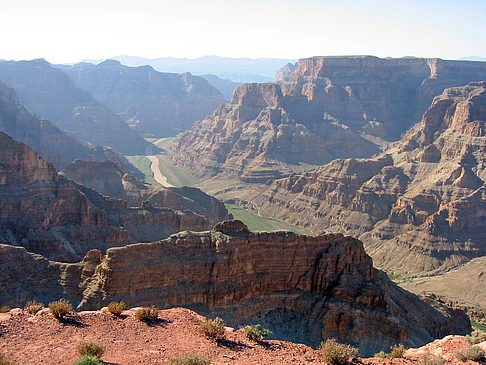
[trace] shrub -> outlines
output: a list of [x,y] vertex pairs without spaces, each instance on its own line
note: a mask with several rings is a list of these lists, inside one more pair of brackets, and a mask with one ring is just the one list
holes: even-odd
[[372,357],[376,358],[389,358],[389,354],[384,352],[383,350],[377,353]]
[[1,307],[0,308],[0,313],[6,313],[10,311],[12,309],[8,306],[3,306]]
[[429,354],[426,354],[419,359],[418,362],[419,365],[443,365],[446,363],[445,359],[441,357],[437,357]]
[[103,362],[99,361],[96,357],[87,355],[84,356],[73,364],[74,365],[103,365]]
[[198,355],[187,355],[189,356],[181,357],[176,357],[170,358],[167,364],[170,365],[210,365],[211,363],[210,359],[204,358],[199,358]]
[[9,358],[5,355],[0,353],[0,365],[13,365],[15,364],[14,361]]
[[257,324],[253,325],[249,325],[245,327],[244,328],[244,332],[246,336],[249,340],[258,342],[262,341],[265,337],[271,333],[271,331],[267,329],[264,329],[260,330],[260,324]]
[[466,340],[470,345],[474,345],[480,343],[484,341],[486,341],[486,332],[479,330],[474,330],[471,334],[466,336]]
[[358,349],[349,345],[345,345],[337,342],[336,340],[331,338],[326,340],[325,342],[321,342],[320,350],[323,361],[328,364],[333,365],[346,364],[349,359],[358,356]]
[[158,318],[158,313],[159,311],[153,305],[149,308],[150,307],[142,307],[136,310],[135,314],[135,318],[141,321],[145,321],[146,322],[154,320]]
[[214,320],[208,319],[202,324],[198,328],[199,333],[210,339],[215,340],[220,340],[224,338],[225,333],[224,322],[221,318],[217,317]]
[[34,301],[31,301],[27,302],[23,310],[32,315],[34,315],[35,314],[44,308],[44,304]]
[[120,302],[112,302],[108,305],[107,310],[111,313],[117,316],[120,316],[122,312],[126,309],[126,306],[124,302],[122,301]]
[[397,358],[401,358],[404,356],[406,349],[403,344],[399,344],[391,347],[391,351],[389,357],[390,358],[392,359]]
[[59,301],[56,301],[49,303],[49,310],[52,315],[57,319],[62,319],[73,310],[72,306],[68,301],[64,299],[60,299]]
[[80,341],[77,346],[77,350],[80,356],[91,356],[95,357],[99,359],[103,354],[105,350],[105,346],[102,346],[104,345],[93,342],[88,342]]
[[463,351],[460,351],[456,353],[456,358],[459,360],[463,362],[469,361],[469,360],[478,362],[478,361],[482,360],[485,356],[485,352],[480,348],[476,346],[470,346],[469,348]]

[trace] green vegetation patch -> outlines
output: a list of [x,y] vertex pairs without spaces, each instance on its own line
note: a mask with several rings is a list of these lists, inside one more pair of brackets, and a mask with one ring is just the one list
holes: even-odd
[[265,217],[262,217],[238,205],[234,204],[224,203],[229,212],[233,215],[234,219],[240,220],[246,224],[251,231],[265,231],[269,232],[283,230],[292,231],[298,234],[314,235],[311,231],[301,227],[299,227],[277,219]]
[[145,156],[127,156],[128,159],[136,168],[142,172],[145,177],[144,180],[149,184],[155,186],[160,186],[160,184],[155,181],[153,173],[150,167],[151,166],[151,162],[149,158]]
[[163,156],[158,156],[159,162],[159,169],[162,175],[164,175],[169,183],[175,186],[186,186],[195,187],[199,185],[199,181],[185,170],[175,165]]
[[475,321],[471,321],[471,326],[478,329],[482,331],[486,331],[486,325],[484,324],[479,323]]

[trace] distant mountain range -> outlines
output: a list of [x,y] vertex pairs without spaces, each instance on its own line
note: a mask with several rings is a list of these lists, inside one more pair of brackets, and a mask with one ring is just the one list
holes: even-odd
[[[182,58],[171,58],[173,57],[150,59],[123,55],[110,58],[118,61],[127,66],[137,66],[150,65],[155,69],[162,72],[167,72],[180,73],[189,72],[196,75],[205,75],[210,74],[239,83],[254,82],[268,82],[274,80],[276,72],[282,67],[289,63],[294,63],[298,60],[292,59],[268,58],[259,58],[255,59],[245,58],[228,58],[216,56],[206,56],[194,59]],[[96,63],[102,62],[102,60],[85,60],[85,62]]]

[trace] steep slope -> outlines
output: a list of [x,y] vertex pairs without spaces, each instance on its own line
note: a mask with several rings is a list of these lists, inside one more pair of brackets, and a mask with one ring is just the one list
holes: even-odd
[[199,188],[185,187],[154,187],[131,175],[123,172],[119,165],[110,161],[104,162],[90,162],[78,160],[67,167],[62,174],[72,180],[87,187],[91,188],[102,194],[110,197],[127,201],[130,206],[135,207],[149,204],[155,208],[170,208],[184,211],[188,210],[204,216],[211,225],[230,218],[230,215],[222,202],[204,193]]
[[19,104],[17,95],[14,90],[9,88],[4,84],[0,82],[0,130],[13,138],[26,144],[38,153],[43,159],[52,163],[58,169],[62,169],[77,159],[92,161],[102,161],[109,160],[114,162],[124,171],[130,171],[129,163],[125,159],[106,147],[91,147],[81,143],[73,137],[61,131],[47,120],[38,117],[27,112],[25,108]]
[[371,159],[338,159],[311,172],[277,181],[250,201],[253,207],[259,207],[260,213],[278,217],[300,225],[308,226],[318,232],[330,231],[345,232],[363,240],[369,253],[378,267],[404,274],[430,273],[451,268],[473,257],[486,254],[485,238],[486,194],[486,82],[476,82],[466,86],[446,89],[433,103],[423,117],[422,121],[411,129],[396,143],[383,154]]
[[69,75],[77,87],[88,92],[117,114],[135,130],[161,137],[175,135],[181,131],[189,129],[196,120],[202,119],[218,106],[224,102],[224,98],[218,90],[210,85],[205,79],[187,73],[181,74],[174,74],[157,72],[150,66],[133,67],[123,66],[118,61],[108,60],[97,65],[82,63],[65,70]]
[[397,140],[401,134],[418,121],[435,96],[440,94],[444,88],[486,79],[486,63],[407,58],[399,59],[381,59],[364,55],[363,57],[318,57],[300,60],[297,65],[287,65],[277,76],[281,78],[276,83],[260,84],[245,84],[235,90],[232,101],[219,108],[205,120],[197,122],[192,129],[184,133],[172,146],[175,161],[186,166],[201,177],[213,176],[221,172],[232,173],[246,181],[262,181],[315,167],[337,158],[360,157],[369,157],[387,146],[387,142]]
[[[265,233],[251,233],[240,221],[226,221],[205,232],[182,232],[162,241],[111,248],[103,258],[97,250],[90,251],[82,262],[68,266],[46,260],[28,253],[25,249],[0,244],[0,262],[6,269],[0,275],[4,284],[1,298],[12,304],[22,302],[32,293],[34,286],[37,297],[46,300],[61,296],[67,297],[81,308],[96,308],[115,299],[124,301],[129,305],[155,305],[163,308],[185,306],[212,316],[223,316],[231,326],[258,322],[273,330],[276,338],[302,342],[317,346],[323,337],[332,337],[359,346],[362,354],[371,354],[394,343],[402,342],[409,346],[417,346],[448,333],[465,333],[470,327],[467,317],[461,312],[440,312],[394,284],[381,272],[373,269],[371,259],[365,253],[361,242],[350,237],[331,235],[318,237],[298,236],[289,232]],[[14,285],[12,279],[23,274],[22,285]],[[59,276],[66,277],[63,281],[55,280]],[[39,281],[47,283],[41,287]]]
[[200,76],[208,81],[208,83],[218,89],[221,93],[226,101],[230,101],[234,90],[235,89],[242,84],[240,83],[234,82],[230,80],[226,79],[222,79],[215,75],[209,74]]
[[205,217],[188,211],[184,212],[167,208],[154,208],[145,203],[142,208],[129,208],[125,202],[104,197],[92,190],[77,184],[57,174],[53,166],[42,159],[30,148],[0,132],[0,242],[21,246],[52,259],[71,261],[80,259],[89,249],[96,248],[104,251],[109,247],[134,242],[157,240],[184,229],[204,229],[210,226]]
[[0,62],[0,81],[16,91],[20,102],[29,112],[37,114],[47,119],[62,130],[70,133],[80,140],[89,142],[95,145],[108,146],[122,153],[131,154],[143,153],[147,142],[123,122],[106,107],[98,102],[90,95],[75,87],[68,75],[41,59],[40,60],[13,62],[15,61]]

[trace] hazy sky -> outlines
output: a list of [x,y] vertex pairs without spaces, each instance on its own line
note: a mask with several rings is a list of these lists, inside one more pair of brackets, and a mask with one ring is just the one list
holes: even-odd
[[168,1],[164,0],[0,0],[0,59],[22,59],[45,58],[51,62],[71,62],[83,59],[100,59],[123,54],[151,58],[172,56],[194,58],[206,55],[255,58],[260,57],[300,58],[318,55],[335,55],[368,54],[384,57],[420,56],[427,57],[457,58],[474,55],[486,57],[486,0],[399,0],[207,0],[203,1],[189,0]]

